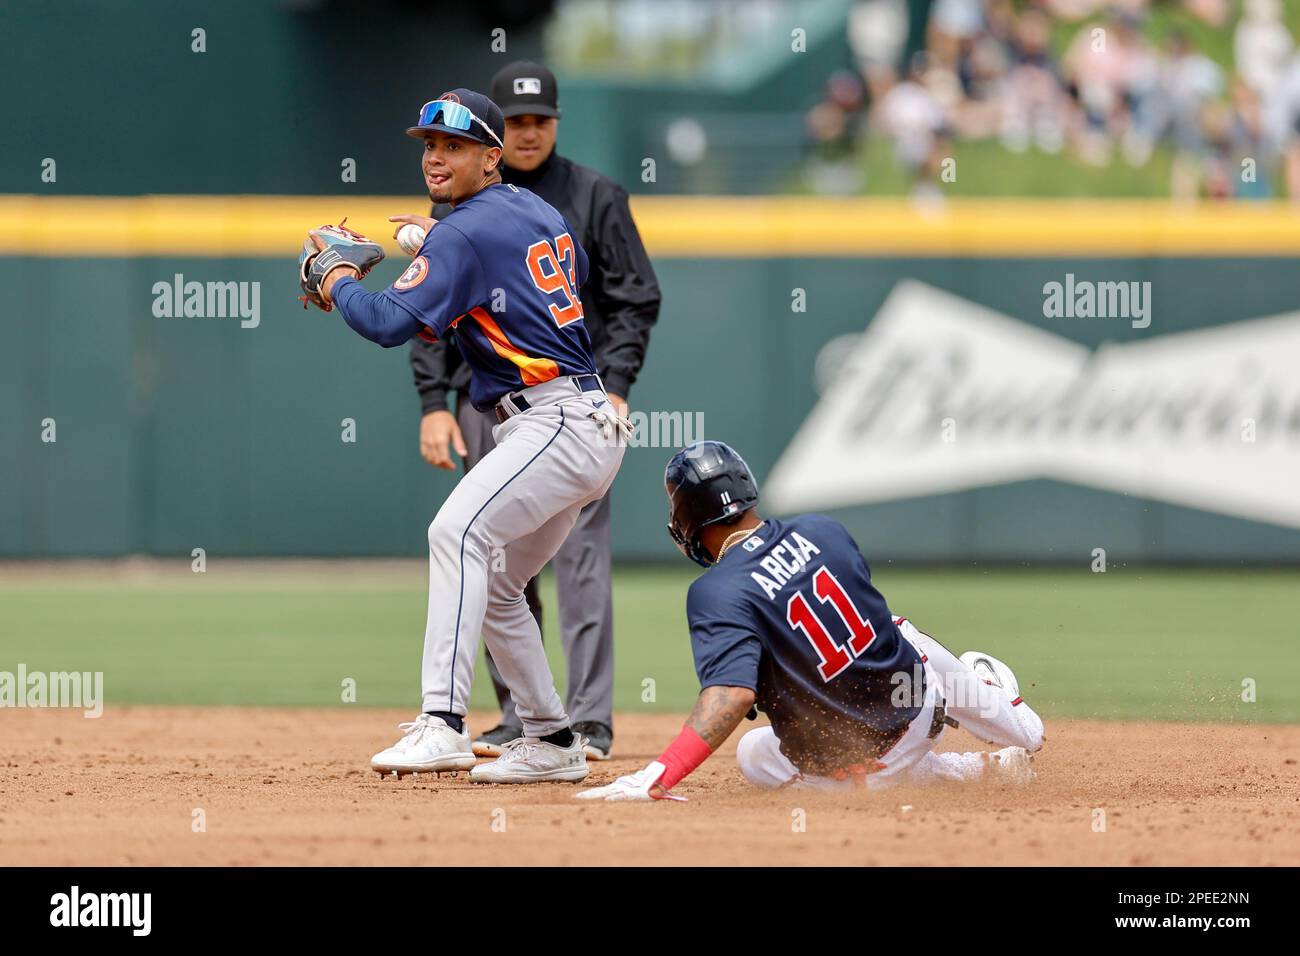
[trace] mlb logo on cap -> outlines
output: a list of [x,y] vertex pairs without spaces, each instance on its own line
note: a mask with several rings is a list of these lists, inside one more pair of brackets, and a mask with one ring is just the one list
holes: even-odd
[[493,77],[490,88],[492,100],[496,102],[506,118],[527,115],[558,118],[560,114],[556,80],[554,74],[544,65],[530,61],[516,61],[504,67]]

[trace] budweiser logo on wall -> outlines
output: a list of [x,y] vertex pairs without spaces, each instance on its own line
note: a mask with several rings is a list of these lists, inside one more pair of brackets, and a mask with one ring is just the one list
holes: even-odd
[[1036,478],[1052,479],[1300,528],[1300,312],[1091,349],[913,280],[896,286],[778,462],[764,489],[773,508],[787,512],[887,501]]

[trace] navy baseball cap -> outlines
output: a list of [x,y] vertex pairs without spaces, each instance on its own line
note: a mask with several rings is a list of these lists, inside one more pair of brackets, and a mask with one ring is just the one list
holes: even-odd
[[422,106],[417,124],[407,129],[406,135],[423,139],[428,132],[438,131],[474,140],[489,146],[503,147],[504,118],[499,107],[487,96],[465,88],[459,88],[446,93]]

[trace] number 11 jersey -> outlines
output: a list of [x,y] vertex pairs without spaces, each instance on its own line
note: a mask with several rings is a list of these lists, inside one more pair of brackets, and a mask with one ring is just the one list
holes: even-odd
[[882,594],[872,585],[869,567],[846,528],[824,515],[806,514],[784,520],[768,519],[693,583],[688,593],[687,614],[696,668],[702,687],[718,685],[747,687],[755,691],[757,707],[768,716],[785,755],[804,773],[823,774],[873,761],[887,750],[919,713],[924,687],[919,651],[901,635]]

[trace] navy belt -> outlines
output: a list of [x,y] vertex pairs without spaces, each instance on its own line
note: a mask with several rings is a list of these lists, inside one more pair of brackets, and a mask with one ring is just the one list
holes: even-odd
[[[533,407],[520,393],[511,393],[506,396],[514,409],[513,413],[504,406],[504,399],[498,402],[494,408],[498,424],[506,421],[512,414],[525,411]],[[603,387],[598,376],[593,374],[569,376],[569,381],[573,383],[580,392],[603,391]]]

